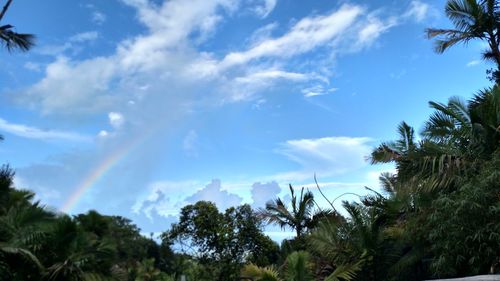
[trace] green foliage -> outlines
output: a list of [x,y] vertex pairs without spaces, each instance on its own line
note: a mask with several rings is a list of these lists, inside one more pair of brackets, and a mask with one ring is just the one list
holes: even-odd
[[291,184],[289,186],[291,198],[290,203],[291,207],[287,207],[281,198],[276,199],[267,203],[265,209],[260,210],[260,216],[269,224],[275,224],[279,226],[283,229],[288,228],[295,230],[297,239],[300,240],[303,234],[308,230],[314,227],[317,223],[319,218],[330,215],[330,211],[324,212],[322,211],[314,213],[314,207],[315,203],[313,194],[309,191],[304,192],[304,188],[301,189],[299,197],[295,192]]
[[260,220],[248,205],[243,205],[236,208],[230,208],[221,214],[212,202],[200,201],[193,205],[189,205],[182,208],[179,223],[172,225],[171,230],[162,235],[164,241],[174,241],[180,244],[186,252],[192,255],[203,269],[206,275],[207,280],[233,280],[239,276],[240,270],[244,262],[253,262],[264,266],[277,259],[277,246],[262,233]]
[[435,42],[435,52],[442,53],[451,47],[457,44],[466,44],[473,40],[478,40],[485,41],[489,48],[483,52],[483,58],[496,64],[497,69],[489,72],[492,74],[493,80],[499,81],[500,59],[499,41],[500,37],[498,26],[499,26],[500,11],[499,6],[496,0],[448,0],[445,10],[446,15],[451,21],[456,29],[442,29],[430,28],[425,31],[429,38],[437,38]]
[[247,264],[242,268],[241,273],[241,278],[252,278],[252,280],[257,281],[279,281],[283,280],[279,277],[279,273],[277,269],[273,267],[260,267],[256,265],[252,264]]
[[311,258],[309,253],[304,251],[297,251],[299,252],[294,252],[289,255],[286,260],[285,267],[285,271],[284,275],[286,281],[312,281],[313,279]]
[[500,192],[500,149],[491,161],[485,164],[479,174],[471,179],[465,179],[464,183],[457,191],[439,196],[433,203],[428,218],[429,239],[432,243],[432,248],[434,256],[431,266],[436,276],[457,276],[469,274],[478,274],[488,272],[490,268],[500,257],[500,202],[499,198]]

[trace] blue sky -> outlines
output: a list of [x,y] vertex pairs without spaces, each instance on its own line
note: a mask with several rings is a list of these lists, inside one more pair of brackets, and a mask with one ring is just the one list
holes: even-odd
[[424,37],[424,28],[451,26],[442,11],[446,1],[403,0],[349,1],[318,0],[310,1],[280,0],[185,0],[34,1],[14,1],[4,21],[16,25],[17,31],[37,34],[37,46],[28,53],[0,52],[0,132],[6,139],[0,146],[0,159],[15,168],[17,187],[34,190],[42,201],[53,208],[60,208],[90,174],[114,155],[121,154],[71,207],[71,214],[96,209],[107,214],[118,214],[132,218],[145,232],[158,232],[168,228],[182,206],[200,200],[213,200],[222,208],[244,202],[260,208],[269,199],[287,194],[289,182],[296,187],[311,186],[315,172],[322,187],[331,198],[346,192],[365,194],[364,186],[377,187],[379,172],[392,170],[392,166],[370,166],[364,159],[380,141],[394,139],[396,125],[404,120],[418,129],[430,112],[427,101],[444,101],[451,96],[469,97],[478,90],[490,85],[485,76],[486,64],[480,60],[481,43],[471,43],[467,48],[457,47],[442,55],[433,53],[432,42]]

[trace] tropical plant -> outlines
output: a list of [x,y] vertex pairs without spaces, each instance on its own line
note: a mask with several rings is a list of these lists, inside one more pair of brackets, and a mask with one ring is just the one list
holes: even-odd
[[430,28],[425,31],[430,39],[437,37],[435,48],[436,52],[442,53],[452,46],[459,43],[466,44],[475,39],[484,41],[488,44],[488,48],[483,54],[483,58],[496,63],[496,69],[492,71],[492,78],[499,82],[500,60],[500,48],[499,50],[500,38],[499,28],[500,20],[500,8],[496,0],[448,0],[445,9],[446,16],[450,19],[455,27],[455,29],[442,29]]
[[300,240],[304,233],[315,226],[320,218],[327,216],[332,212],[326,211],[319,211],[315,213],[314,210],[315,205],[313,192],[308,191],[304,192],[304,188],[301,189],[299,196],[295,193],[293,186],[289,185],[291,198],[290,202],[291,208],[288,208],[285,203],[281,198],[277,198],[274,200],[267,203],[265,209],[261,209],[260,212],[261,217],[269,224],[278,224],[282,229],[289,228],[293,229],[295,231],[297,239]]
[[[32,48],[35,44],[34,39],[35,41],[35,36],[31,34],[20,33],[14,32],[14,26],[9,24],[5,24],[0,26],[0,40],[3,44],[9,51],[16,50],[27,51]],[[6,4],[5,4],[0,12],[0,22],[1,22],[10,6],[13,0],[7,0]]]
[[313,266],[310,255],[307,251],[298,251],[292,253],[287,257],[285,265],[284,274],[286,281],[313,281],[312,265]]
[[281,277],[280,279],[279,273],[277,269],[271,266],[269,267],[260,267],[254,264],[247,264],[242,268],[241,272],[240,279],[244,280],[249,279],[255,281],[282,281]]
[[27,191],[21,191],[13,189],[13,178],[14,174],[8,166],[2,166],[0,173],[0,196],[2,205],[0,208],[0,276],[9,279],[38,280],[44,268],[42,264],[35,254],[41,247],[46,234],[45,228],[54,218],[54,214],[48,211],[38,202],[31,203],[34,197],[34,193]]
[[62,216],[54,224],[46,240],[46,244],[42,249],[45,253],[45,262],[49,265],[45,273],[45,278],[50,281],[69,280],[85,280],[90,276],[94,276],[91,278],[101,278],[111,275],[111,260],[114,255],[114,246],[108,241],[100,241],[88,233],[81,230],[76,222],[68,216]]
[[174,278],[161,271],[155,267],[155,263],[154,259],[147,259],[138,264],[137,262],[137,266],[135,270],[135,274],[136,276],[134,281],[174,281]]

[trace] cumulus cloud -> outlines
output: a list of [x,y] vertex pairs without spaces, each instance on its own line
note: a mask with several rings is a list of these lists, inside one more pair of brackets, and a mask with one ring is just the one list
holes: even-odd
[[86,113],[106,108],[115,102],[118,98],[114,96],[106,95],[111,80],[117,66],[110,60],[106,58],[96,58],[81,62],[74,62],[65,57],[60,57],[54,62],[49,64],[46,68],[44,78],[32,86],[23,93],[17,97],[18,101],[24,104],[41,110],[42,113],[46,114],[55,112],[72,114],[77,113]]
[[274,182],[263,183],[257,182],[252,185],[251,191],[251,195],[253,203],[252,204],[253,208],[263,208],[267,202],[276,198],[281,191],[281,189],[278,183],[273,181]]
[[[177,91],[183,92],[183,102],[192,107],[200,101],[222,104],[226,101],[238,101],[251,99],[258,93],[265,91],[269,85],[283,81],[298,83],[313,79],[321,80],[327,88],[329,77],[311,72],[296,71],[288,63],[289,58],[301,55],[325,47],[334,55],[342,51],[353,52],[370,45],[381,35],[396,24],[394,17],[383,18],[369,13],[362,6],[345,4],[327,13],[308,16],[300,19],[281,35],[272,37],[271,32],[277,24],[266,25],[259,36],[251,38],[250,48],[219,54],[197,51],[197,45],[213,36],[217,28],[224,20],[224,16],[230,16],[243,4],[233,0],[197,0],[188,2],[180,0],[165,1],[161,3],[142,0],[121,0],[126,4],[136,8],[137,19],[147,28],[147,32],[117,43],[116,52],[108,56],[92,57],[82,60],[61,56],[46,66],[45,77],[15,97],[18,101],[46,114],[89,114],[100,113],[143,100],[151,100],[151,104],[177,97]],[[92,31],[75,35],[68,40],[70,45],[80,41],[86,42],[98,39],[98,32]],[[276,5],[276,1],[263,1],[259,7],[265,7],[266,14]],[[194,85],[211,90],[201,98]],[[147,89],[141,90],[147,84]]]
[[240,205],[243,199],[239,196],[235,194],[230,193],[227,191],[222,189],[221,181],[217,179],[213,179],[211,183],[207,185],[202,189],[198,190],[195,194],[186,198],[185,201],[192,204],[201,201],[209,201],[213,202],[217,205],[219,209],[224,210],[230,207]]
[[116,129],[119,129],[124,124],[125,120],[124,115],[118,112],[109,112],[108,115],[109,122],[112,127]]
[[165,217],[172,216],[176,216],[181,208],[188,204],[193,204],[199,201],[209,201],[215,203],[220,210],[224,210],[230,207],[240,205],[244,199],[239,196],[229,192],[221,187],[221,180],[215,179],[200,189],[201,183],[194,181],[184,181],[174,182],[164,181],[151,184],[148,191],[144,197],[137,200],[132,207],[132,211],[137,214],[143,214],[150,218],[155,214]]
[[0,130],[18,136],[26,138],[42,140],[60,140],[67,141],[86,142],[92,139],[88,137],[77,133],[68,132],[53,130],[43,130],[35,127],[19,124],[11,123],[1,118],[0,119]]

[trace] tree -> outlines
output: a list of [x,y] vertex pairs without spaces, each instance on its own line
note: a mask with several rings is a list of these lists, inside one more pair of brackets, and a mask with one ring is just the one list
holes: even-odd
[[500,20],[500,8],[496,0],[448,0],[445,9],[445,13],[455,26],[455,29],[442,29],[430,28],[425,31],[430,39],[437,37],[435,48],[436,52],[442,53],[452,46],[459,43],[466,44],[472,40],[476,40],[486,41],[489,47],[483,54],[483,58],[496,63],[496,69],[492,71],[492,77],[496,82],[500,81],[500,48],[499,50],[500,38],[499,28]]
[[428,239],[433,242],[431,245],[434,256],[432,260],[431,267],[435,275],[439,277],[474,275],[488,273],[495,273],[495,269],[500,261],[500,224],[498,220],[500,216],[500,160],[500,150],[498,150],[491,161],[485,164],[477,175],[471,178],[466,177],[461,179],[462,183],[459,189],[449,194],[444,194],[435,200],[432,205],[425,227],[428,231]]
[[43,255],[43,262],[47,265],[47,269],[44,275],[46,280],[54,281],[65,280],[77,281],[86,280],[90,277],[99,277],[110,276],[113,258],[115,249],[111,242],[97,239],[93,233],[86,232],[80,227],[76,221],[67,216],[62,216],[53,224],[44,244],[40,250]]
[[46,210],[39,202],[32,202],[34,197],[34,193],[28,191],[14,190],[13,183],[14,172],[7,166],[3,166],[0,170],[0,276],[0,280],[39,280],[44,268],[40,260],[36,254],[43,244],[46,233],[45,228],[49,223],[53,221],[55,215],[51,212]]
[[292,186],[290,184],[289,186],[291,197],[291,208],[289,209],[285,204],[281,198],[278,198],[273,201],[267,203],[265,209],[260,211],[260,215],[265,219],[268,224],[278,224],[282,229],[289,227],[295,231],[297,239],[300,240],[304,233],[306,231],[314,226],[317,222],[318,217],[329,214],[328,212],[314,213],[314,195],[309,191],[304,192],[304,188],[302,188],[299,196],[297,196]]
[[[32,48],[35,44],[35,36],[31,34],[22,33],[18,33],[13,30],[15,27],[9,24],[5,24],[0,26],[0,39],[4,46],[6,47],[8,51],[17,50],[23,51],[27,51]],[[7,0],[7,1],[0,13],[0,24],[4,17],[12,2],[12,0]]]
[[162,235],[163,241],[176,241],[203,266],[207,280],[217,280],[222,281],[233,280],[239,276],[240,270],[244,262],[255,262],[260,260],[262,256],[272,256],[272,251],[276,251],[277,247],[268,246],[272,242],[268,240],[262,232],[260,220],[248,205],[244,205],[234,208],[229,208],[224,213],[220,213],[214,203],[204,201],[200,201],[195,204],[182,207],[180,218],[178,224],[173,224],[171,230]]

